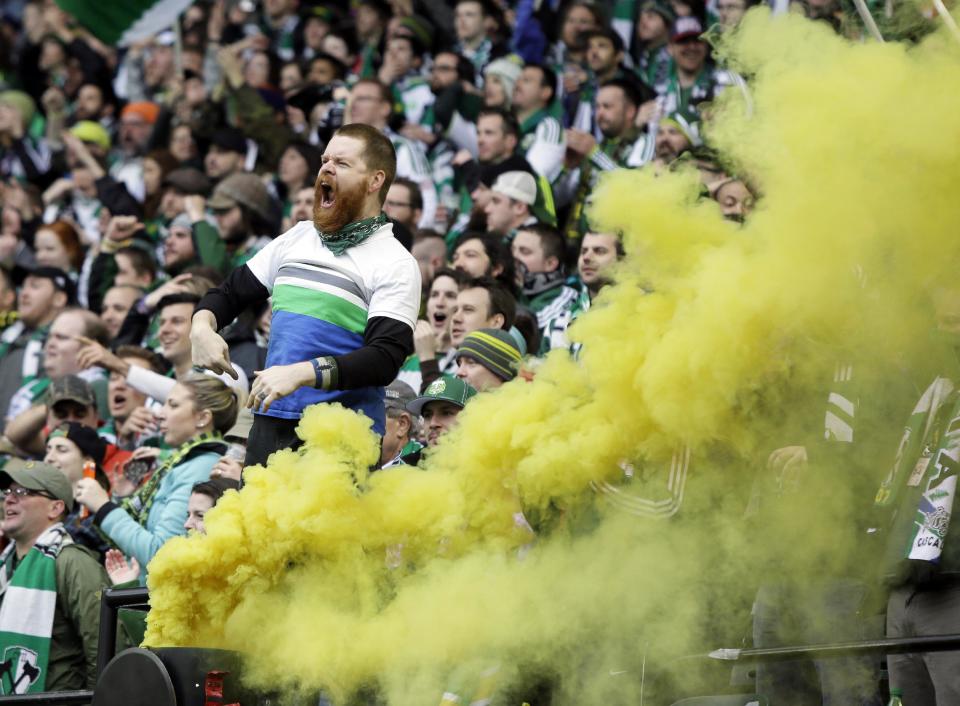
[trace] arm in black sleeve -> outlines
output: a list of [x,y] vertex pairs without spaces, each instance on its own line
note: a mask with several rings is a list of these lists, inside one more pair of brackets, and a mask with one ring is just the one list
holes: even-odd
[[231,323],[243,311],[250,306],[266,300],[271,295],[266,287],[261,283],[247,266],[243,265],[234,269],[219,287],[208,290],[197,306],[197,311],[208,310],[212,312],[216,318],[218,331]]
[[114,347],[122,345],[141,345],[149,330],[152,312],[148,312],[142,303],[144,298],[140,298],[129,310],[113,343]]
[[107,175],[96,180],[95,184],[99,201],[110,211],[111,215],[132,215],[142,219],[143,213],[143,208],[129,192],[124,184]]
[[407,324],[388,317],[374,317],[368,321],[364,333],[364,345],[357,350],[334,358],[337,365],[337,389],[346,390],[372,386],[386,386],[395,379],[403,362],[414,351],[413,330]]
[[10,148],[11,152],[18,158],[24,170],[25,175],[28,181],[48,186],[47,172],[41,171],[34,161],[27,148],[25,138],[20,138],[13,141]]

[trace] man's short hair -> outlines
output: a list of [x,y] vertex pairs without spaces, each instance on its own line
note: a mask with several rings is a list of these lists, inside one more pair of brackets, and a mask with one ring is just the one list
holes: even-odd
[[79,314],[84,324],[83,336],[91,339],[105,346],[109,345],[110,336],[106,326],[100,318],[93,312],[80,307],[67,307],[60,312],[57,316],[69,313]]
[[528,232],[534,234],[539,238],[540,242],[545,258],[554,257],[562,264],[566,253],[566,244],[563,237],[557,229],[542,223],[537,223],[529,226],[521,226],[517,231]]
[[535,68],[541,72],[541,86],[546,87],[550,89],[550,94],[545,104],[549,105],[555,100],[558,83],[557,73],[552,68],[545,64],[539,63],[529,62],[525,64],[524,68]]
[[[338,80],[345,80],[347,73],[347,67],[338,59],[330,54],[321,52],[308,61],[307,65],[307,69],[303,74],[307,74],[317,62],[323,61],[331,65],[334,71],[334,78]],[[351,50],[349,42],[347,43],[348,51],[355,54],[355,48]]]
[[129,344],[116,347],[114,354],[120,358],[135,358],[143,361],[147,363],[150,370],[158,374],[164,374],[168,371],[169,367],[165,360],[159,354],[144,347]]
[[588,43],[590,39],[597,38],[604,38],[611,42],[614,49],[615,53],[622,52],[625,50],[623,39],[617,31],[608,26],[600,26],[599,28],[587,31],[583,36]]
[[495,278],[502,283],[509,283],[513,281],[515,270],[515,266],[511,251],[500,235],[491,232],[468,230],[461,234],[455,241],[451,252],[455,253],[458,248],[466,242],[473,239],[479,240],[490,262],[490,272],[498,266],[502,267],[502,273]]
[[179,293],[168,295],[162,298],[157,304],[156,311],[159,312],[169,306],[179,304],[192,304],[195,309],[201,298],[199,295],[191,293]]
[[619,88],[622,92],[627,103],[632,105],[638,107],[651,98],[645,96],[642,90],[636,81],[623,78],[614,78],[603,83],[599,88]]
[[126,246],[118,249],[114,256],[122,254],[128,257],[132,267],[137,275],[149,274],[151,280],[155,279],[157,274],[157,266],[156,262],[149,252],[143,248],[135,246]]
[[[351,123],[338,129],[334,134],[360,140],[365,144],[364,160],[368,168],[374,171],[382,170],[385,174],[385,180],[379,194],[381,207],[385,201],[387,193],[396,176],[396,152],[390,140],[378,129],[362,123]],[[369,82],[377,84],[383,86],[381,82]]]
[[379,91],[381,100],[392,105],[393,103],[393,96],[391,88],[382,82],[375,78],[362,78],[354,83],[352,89],[362,85],[368,85],[375,86]]
[[502,108],[494,107],[489,108],[483,108],[478,115],[477,121],[483,117],[495,116],[501,118],[501,129],[504,135],[513,135],[519,142],[520,136],[520,130],[518,121],[513,113]]
[[397,186],[401,186],[407,189],[409,199],[411,208],[415,210],[419,209],[423,210],[423,200],[421,191],[419,185],[407,178],[403,177],[396,177],[393,181],[393,185]]
[[489,305],[488,318],[498,314],[503,315],[504,321],[500,328],[504,330],[509,330],[515,320],[517,303],[515,297],[498,281],[491,277],[480,277],[468,281],[461,286],[461,291],[472,288],[481,288],[487,291],[489,299]]

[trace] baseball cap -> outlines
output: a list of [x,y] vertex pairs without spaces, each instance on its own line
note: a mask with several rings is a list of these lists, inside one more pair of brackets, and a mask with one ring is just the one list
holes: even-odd
[[531,206],[536,202],[537,190],[536,181],[531,173],[523,171],[510,171],[500,175],[494,183],[490,190],[506,195],[511,198]]
[[417,396],[414,390],[407,384],[400,380],[396,380],[385,389],[385,396],[384,403],[387,410],[393,409],[402,411],[406,410],[407,406],[416,399]]
[[207,205],[212,210],[226,210],[238,205],[244,205],[252,209],[265,219],[271,218],[270,196],[262,180],[254,174],[246,173],[234,173],[227,177],[217,185]]
[[505,382],[516,377],[521,359],[521,353],[512,336],[506,331],[490,328],[484,328],[469,333],[463,340],[457,351],[457,360],[464,356],[471,358]]
[[77,122],[74,126],[69,129],[70,133],[85,143],[92,143],[106,150],[110,149],[111,143],[111,139],[109,133],[100,123],[87,120],[83,120]]
[[462,408],[470,398],[477,394],[476,390],[466,382],[458,378],[444,374],[430,384],[422,394],[407,405],[407,410],[420,416],[425,405],[436,401],[444,401],[452,403]]
[[677,18],[671,31],[670,41],[675,42],[690,38],[699,38],[703,33],[703,27],[699,19],[694,16],[686,16]]
[[88,382],[76,375],[66,375],[52,380],[47,391],[47,405],[52,406],[62,401],[74,401],[86,406],[96,406],[96,400],[95,393]]
[[40,266],[29,271],[27,277],[41,278],[48,279],[52,282],[55,289],[66,294],[69,302],[72,303],[75,297],[75,285],[66,272],[59,268],[47,266]]
[[188,195],[199,195],[206,196],[210,194],[211,184],[209,178],[202,172],[196,168],[188,167],[184,167],[173,170],[163,178],[163,185],[173,187],[183,194]]
[[107,444],[93,429],[76,422],[65,422],[56,427],[50,434],[48,439],[59,438],[66,438],[75,444],[80,450],[83,455],[92,458],[97,465],[102,465],[107,449]]
[[62,472],[53,466],[38,461],[24,461],[20,459],[12,459],[0,473],[0,489],[7,489],[11,484],[16,483],[25,488],[36,491],[44,491],[55,498],[63,501],[68,511],[72,511],[74,507],[73,491],[70,482]]

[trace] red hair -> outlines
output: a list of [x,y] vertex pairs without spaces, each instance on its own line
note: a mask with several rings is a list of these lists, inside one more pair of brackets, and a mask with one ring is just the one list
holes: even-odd
[[52,223],[43,225],[39,227],[37,232],[47,230],[55,234],[66,252],[73,270],[78,272],[82,266],[83,258],[83,251],[79,235],[73,225],[68,222],[60,220]]

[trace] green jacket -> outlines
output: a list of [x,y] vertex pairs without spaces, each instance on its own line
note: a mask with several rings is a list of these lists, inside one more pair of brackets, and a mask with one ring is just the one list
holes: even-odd
[[76,690],[95,687],[96,671],[101,591],[110,585],[106,572],[89,549],[75,544],[71,544],[63,547],[56,561],[57,600],[54,618],[46,682],[46,691]]

